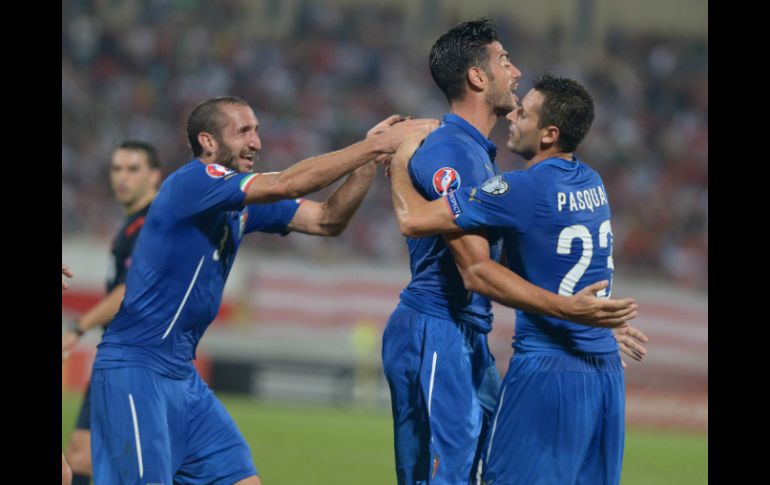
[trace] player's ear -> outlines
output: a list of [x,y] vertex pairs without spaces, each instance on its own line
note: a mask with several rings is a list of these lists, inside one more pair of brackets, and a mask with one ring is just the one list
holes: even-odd
[[212,153],[216,152],[217,146],[217,142],[213,135],[209,133],[205,132],[200,132],[198,135],[198,141],[204,152]]
[[478,92],[483,90],[487,83],[488,82],[486,74],[483,69],[475,66],[468,69],[466,77],[467,78],[467,82],[471,90]]
[[559,127],[552,125],[542,128],[541,130],[542,134],[541,143],[549,145],[553,145],[558,141],[560,132]]

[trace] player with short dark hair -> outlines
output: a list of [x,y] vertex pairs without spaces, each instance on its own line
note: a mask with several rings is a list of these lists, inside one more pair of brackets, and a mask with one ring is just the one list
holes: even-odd
[[[399,484],[430,483],[466,483],[470,478],[484,428],[493,413],[500,379],[486,339],[493,323],[489,298],[474,291],[471,270],[478,262],[500,259],[502,244],[501,230],[491,227],[479,231],[421,238],[406,233],[412,279],[400,296],[400,303],[391,315],[383,334],[382,351],[383,366],[391,393],[396,471]],[[494,162],[497,148],[487,137],[499,118],[515,107],[514,91],[521,75],[498,38],[494,23],[488,17],[459,24],[435,41],[429,56],[431,74],[449,102],[449,113],[445,114],[441,126],[427,137],[402,180],[427,200],[439,199],[465,187],[477,185],[500,172]],[[513,299],[515,306],[548,315],[568,316],[592,324],[606,323],[628,312],[632,302],[616,302],[597,299],[586,292],[567,298],[546,291],[511,273],[506,280],[514,290]]]
[[[496,175],[480,185],[464,187],[437,201],[427,202],[410,185],[406,164],[419,143],[416,137],[405,140],[392,162],[394,207],[401,226],[414,236],[486,228],[502,229],[508,268],[532,283],[565,297],[589,290],[609,299],[613,269],[609,200],[600,176],[572,154],[593,122],[593,102],[587,90],[576,81],[547,75],[540,77],[520,105],[507,116],[510,121],[508,148],[525,158],[527,169]],[[514,353],[500,391],[494,421],[485,442],[479,471],[487,484],[564,483],[619,484],[624,441],[624,376],[616,339],[610,329],[582,325],[569,318],[542,315],[525,306],[517,311]],[[509,306],[516,306],[508,270],[487,259],[469,270],[475,290]],[[606,327],[618,326],[633,337],[632,349],[623,350],[639,360],[645,351],[639,343],[647,338],[624,322],[636,316],[635,303],[622,318],[607,321]],[[599,280],[606,282],[600,286],[587,283]]]

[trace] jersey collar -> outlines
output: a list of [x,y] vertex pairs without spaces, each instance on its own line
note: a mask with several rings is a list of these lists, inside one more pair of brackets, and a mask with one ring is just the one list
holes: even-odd
[[530,168],[534,168],[539,166],[552,165],[560,168],[564,170],[576,170],[580,162],[578,158],[574,154],[572,157],[572,161],[569,161],[562,158],[554,157],[546,159],[536,164]]
[[488,153],[491,160],[494,161],[496,155],[497,149],[496,145],[473,126],[460,116],[452,113],[448,113],[443,116],[442,122],[446,124],[452,124],[463,130],[485,149]]

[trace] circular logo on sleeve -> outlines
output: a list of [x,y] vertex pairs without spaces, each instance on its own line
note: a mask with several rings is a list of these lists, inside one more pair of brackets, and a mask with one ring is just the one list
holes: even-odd
[[461,181],[459,174],[455,169],[448,167],[443,167],[436,171],[433,176],[433,186],[437,193],[441,196],[447,195],[460,187]]
[[509,186],[508,182],[504,179],[502,175],[498,175],[484,182],[481,186],[482,191],[491,195],[503,195],[509,190]]
[[206,165],[206,171],[209,176],[213,178],[221,178],[230,173],[233,173],[233,171],[221,165],[214,163]]

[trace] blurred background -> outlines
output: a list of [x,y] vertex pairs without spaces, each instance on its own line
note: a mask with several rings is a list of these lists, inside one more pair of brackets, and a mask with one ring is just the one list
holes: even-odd
[[[122,208],[113,200],[107,177],[111,150],[125,138],[141,138],[158,146],[165,176],[190,160],[184,127],[191,108],[206,98],[230,93],[249,101],[259,119],[263,145],[259,171],[280,170],[301,159],[340,148],[361,139],[369,128],[391,113],[440,118],[448,105],[428,72],[428,53],[434,40],[457,23],[487,14],[497,22],[500,39],[523,74],[518,92],[522,98],[538,75],[546,71],[580,80],[592,93],[597,107],[594,125],[576,154],[602,174],[612,207],[616,277],[614,296],[635,296],[642,307],[635,324],[649,335],[648,358],[627,368],[629,441],[625,466],[650,467],[637,445],[645,440],[682,474],[669,483],[706,483],[705,459],[708,404],[708,13],[706,0],[473,0],[322,0],[64,0],[62,7],[62,258],[77,274],[62,298],[63,322],[78,315],[102,297],[112,237],[123,221]],[[297,414],[341,412],[376,420],[384,440],[363,463],[383,483],[393,483],[389,398],[379,356],[381,331],[409,277],[407,249],[393,217],[387,180],[381,174],[344,235],[330,240],[300,235],[252,235],[244,241],[226,289],[222,310],[200,345],[198,367],[215,392],[233,394],[233,409],[247,395],[243,420],[250,420],[248,409],[267,405],[263,421],[271,421],[293,406],[303,406]],[[89,376],[99,332],[92,331],[63,365],[63,441],[71,428],[79,393]],[[490,343],[502,374],[507,368],[514,322],[514,311],[498,306]],[[500,122],[490,138],[499,146],[497,160],[502,170],[523,168],[522,161],[505,149],[506,125]],[[319,463],[314,480],[273,477],[272,483],[360,483],[353,477],[318,478]],[[268,473],[270,460],[258,434],[251,440],[258,467]],[[667,483],[665,470],[652,478],[624,475],[624,483]],[[693,438],[690,449],[676,440]]]

